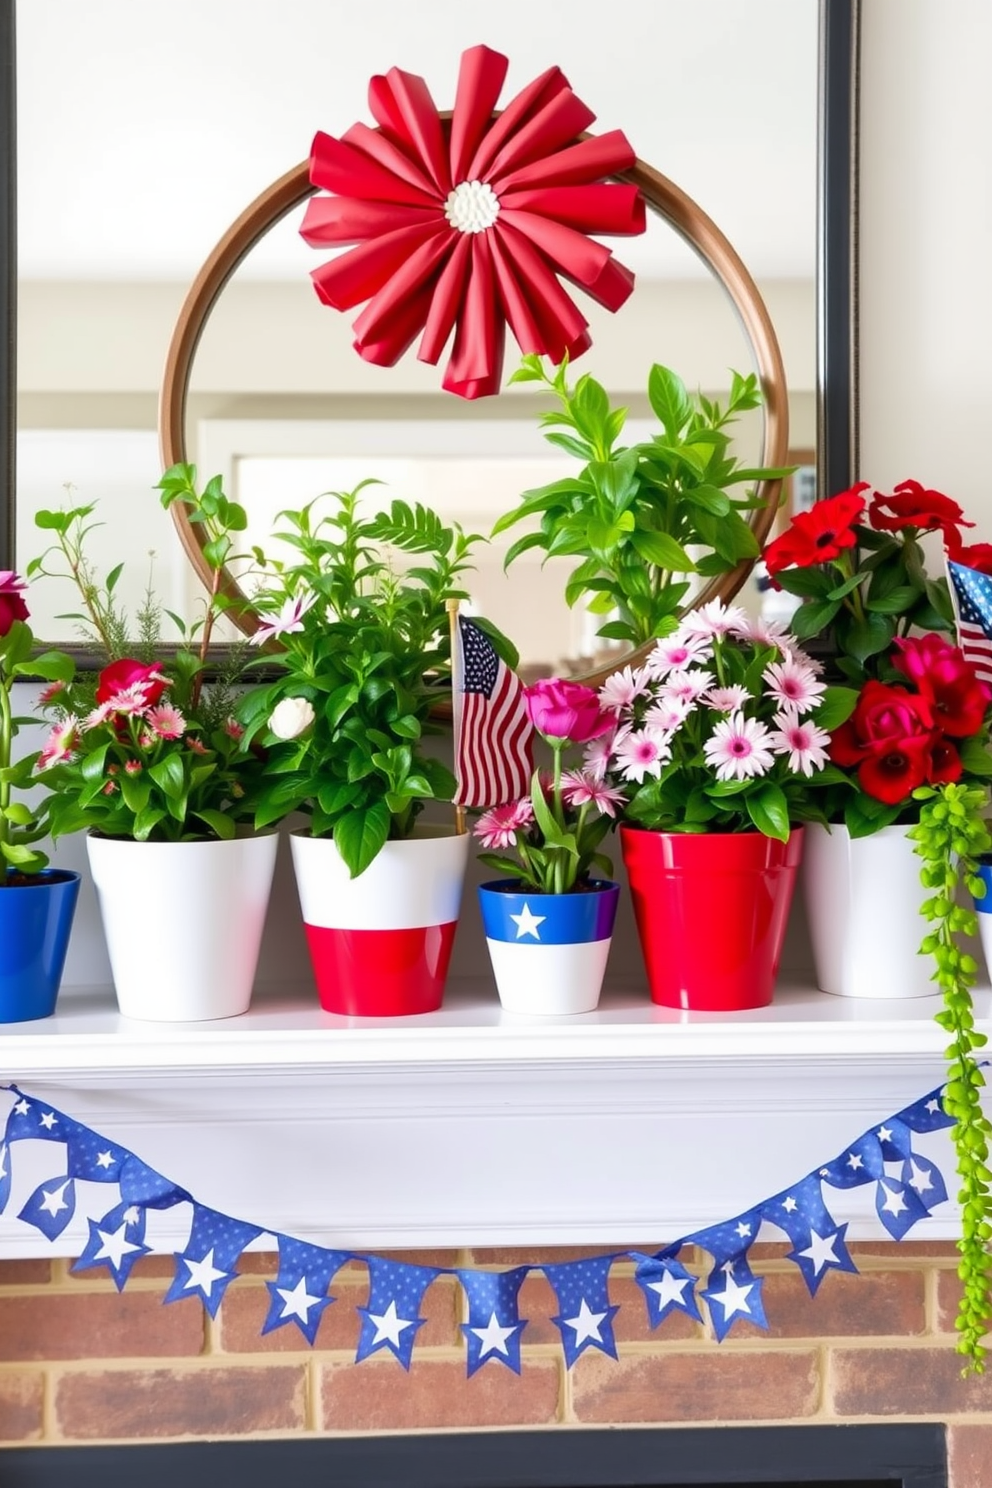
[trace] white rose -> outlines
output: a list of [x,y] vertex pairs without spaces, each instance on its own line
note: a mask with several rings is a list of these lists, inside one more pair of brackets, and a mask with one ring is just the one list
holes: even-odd
[[313,724],[315,717],[314,709],[307,699],[291,697],[282,700],[273,711],[268,721],[270,731],[280,739],[287,741],[299,737]]

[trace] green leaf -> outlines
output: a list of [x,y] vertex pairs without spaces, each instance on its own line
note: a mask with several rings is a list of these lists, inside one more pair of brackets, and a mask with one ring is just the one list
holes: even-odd
[[765,835],[784,842],[788,840],[790,829],[788,802],[784,793],[779,786],[769,782],[756,791],[750,793],[744,798],[749,816],[757,829]]
[[858,702],[859,694],[858,690],[839,686],[828,687],[814,713],[814,717],[818,726],[830,732],[838,728],[851,716]]
[[964,769],[968,773],[984,779],[992,778],[992,754],[990,754],[988,742],[977,736],[972,736],[961,741],[958,747]]
[[885,615],[902,615],[913,605],[919,595],[918,589],[911,585],[904,585],[895,588],[881,598],[869,598],[867,602],[867,611]]
[[177,754],[169,754],[149,767],[148,774],[169,800],[174,801],[183,795],[185,787],[185,776],[182,763]]
[[792,617],[790,624],[791,631],[800,640],[807,639],[820,634],[833,622],[840,610],[840,603],[836,601],[811,599],[802,604]]
[[354,810],[345,814],[335,823],[333,835],[335,844],[353,879],[358,876],[373,862],[388,838],[391,824],[391,815],[384,801],[377,801],[365,810]]
[[889,616],[868,612],[863,620],[854,620],[847,628],[844,640],[844,648],[855,660],[862,662],[888,648],[895,632],[895,627]]
[[202,821],[212,830],[216,837],[222,840],[232,840],[236,834],[236,825],[234,819],[226,813],[212,809],[204,808],[192,812],[191,815]]
[[826,599],[834,586],[833,574],[831,570],[819,566],[815,567],[789,569],[776,574],[776,581],[781,589],[800,598]]
[[657,567],[664,569],[682,573],[695,571],[695,564],[683,547],[667,533],[659,531],[649,531],[638,529],[631,534],[630,541],[640,557]]
[[648,381],[648,395],[652,409],[664,428],[666,435],[671,439],[676,437],[689,422],[692,416],[692,406],[683,381],[674,372],[660,364],[655,364],[651,369]]

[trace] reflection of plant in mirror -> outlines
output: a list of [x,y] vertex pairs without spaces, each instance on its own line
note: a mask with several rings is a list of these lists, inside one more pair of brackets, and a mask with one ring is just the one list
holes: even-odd
[[[569,607],[586,594],[590,612],[606,617],[598,636],[639,645],[671,630],[691,586],[691,576],[711,577],[731,571],[740,561],[757,558],[760,548],[742,512],[755,508],[754,496],[730,497],[726,488],[789,474],[787,470],[743,468],[732,455],[727,427],[742,413],[761,405],[757,377],[734,374],[726,410],[701,395],[691,398],[679,376],[657,364],[649,375],[648,396],[662,430],[648,441],[628,447],[616,445],[626,421],[626,408],[612,408],[606,390],[588,374],[569,387],[566,361],[551,376],[539,357],[527,355],[511,382],[542,382],[555,392],[561,407],[541,417],[547,440],[586,463],[579,474],[524,493],[518,507],[498,520],[493,536],[528,516],[540,516],[540,528],[514,541],[506,557],[507,566],[523,552],[539,547],[548,556],[582,557],[565,588]],[[694,560],[689,549],[708,550]]]
[[[439,681],[450,672],[449,601],[467,597],[459,582],[477,537],[466,536],[457,525],[445,526],[431,510],[394,501],[389,509],[366,518],[357,510],[364,483],[351,493],[329,493],[335,504],[328,515],[319,515],[317,503],[280,515],[287,526],[274,535],[295,550],[294,560],[283,563],[256,552],[269,571],[253,601],[264,620],[255,640],[277,640],[284,650],[273,658],[284,674],[249,697],[240,713],[248,741],[258,738],[267,746],[265,773],[255,805],[255,823],[261,827],[298,809],[308,813],[313,836],[331,836],[353,877],[363,872],[387,840],[409,836],[426,800],[451,800],[456,782],[446,766],[424,755],[422,744]],[[403,570],[391,562],[389,549],[417,559]]]
[[245,665],[245,648],[232,648],[221,671],[206,683],[207,653],[216,617],[225,606],[220,587],[233,533],[245,527],[243,511],[223,495],[218,477],[197,493],[195,467],[182,465],[165,472],[160,487],[164,507],[179,499],[190,508],[191,521],[205,523],[209,537],[204,549],[214,579],[201,618],[189,626],[168,611],[181,640],[167,659],[160,637],[162,609],[150,586],[133,624],[114,598],[122,564],[100,579],[86,556],[86,537],[93,529],[93,505],[36,514],[36,524],[56,539],[43,555],[29,565],[28,573],[72,581],[84,609],[71,617],[79,621],[85,639],[104,664],[99,674],[70,668],[41,699],[57,721],[38,759],[43,780],[53,793],[50,810],[52,835],[93,828],[114,837],[159,841],[234,837],[237,821],[247,817],[246,783],[259,764],[242,746],[242,728],[232,719]]

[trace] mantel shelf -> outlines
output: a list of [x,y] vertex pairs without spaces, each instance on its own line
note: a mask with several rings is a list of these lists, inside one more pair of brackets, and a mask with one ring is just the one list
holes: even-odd
[[[323,1013],[309,987],[262,988],[245,1017],[203,1024],[146,1024],[120,1017],[110,988],[71,988],[53,1019],[4,1027],[0,1036],[0,1083],[16,1083],[121,1143],[217,1209],[322,1243],[363,1248],[424,1246],[654,1243],[727,1217],[787,1186],[942,1080],[946,1036],[934,1021],[937,998],[867,1002],[828,997],[800,984],[781,986],[771,1007],[742,1014],[686,1014],[654,1007],[641,989],[611,987],[594,1015],[532,1020],[502,1013],[489,979],[456,981],[439,1013],[408,1019],[349,1019]],[[833,1210],[855,1238],[881,1235],[869,1188],[834,1195]],[[52,1254],[50,1246],[17,1220],[0,1217],[0,1255]],[[924,1226],[926,1239],[955,1236],[958,1216],[947,1203]],[[154,1238],[161,1249],[181,1243],[183,1218],[169,1210]],[[23,1161],[19,1152],[17,1188],[24,1196],[52,1170]],[[921,1141],[952,1178],[951,1146],[943,1132]],[[61,1254],[77,1254],[86,1227],[80,1215],[55,1246]],[[992,990],[975,994],[980,1025],[992,1029]],[[32,1163],[51,1162],[50,1144],[30,1143]],[[0,1094],[0,1120],[11,1096]]]

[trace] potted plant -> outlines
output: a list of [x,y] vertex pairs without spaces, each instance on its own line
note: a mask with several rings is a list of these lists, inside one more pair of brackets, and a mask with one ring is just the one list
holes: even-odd
[[[597,1006],[610,947],[620,887],[611,881],[612,863],[598,850],[624,796],[588,769],[564,769],[567,752],[614,732],[614,718],[601,705],[594,690],[575,682],[546,678],[523,690],[529,721],[553,752],[551,774],[535,770],[529,796],[485,811],[473,830],[487,850],[479,855],[482,863],[511,876],[508,881],[482,884],[478,889],[487,943],[501,1002],[508,1011],[534,1015],[574,1014],[590,1011]],[[513,849],[509,858],[493,849]]]
[[853,700],[846,689],[827,688],[813,663],[781,627],[748,619],[743,610],[714,601],[685,617],[672,635],[657,642],[641,668],[627,667],[610,677],[599,695],[616,719],[615,733],[592,745],[589,764],[624,793],[620,838],[654,1002],[682,1009],[727,1011],[762,1006],[770,1002],[802,847],[804,822],[816,811],[814,791],[834,776],[827,760],[828,730],[843,721]]
[[[619,443],[628,411],[612,407],[606,390],[587,373],[569,386],[567,357],[550,373],[539,356],[529,355],[510,381],[542,383],[554,393],[560,407],[542,416],[547,441],[584,462],[576,475],[524,493],[518,506],[495,523],[494,537],[524,519],[539,517],[539,527],[514,541],[506,556],[507,566],[527,550],[582,558],[566,584],[566,601],[571,607],[583,596],[591,613],[603,618],[597,633],[604,641],[623,641],[639,648],[671,630],[695,578],[721,576],[759,557],[759,544],[744,515],[756,505],[753,489],[760,481],[785,477],[790,469],[744,468],[732,454],[729,427],[743,413],[761,405],[757,376],[734,374],[726,409],[702,396],[692,397],[675,371],[661,365],[651,367],[647,395],[661,428],[651,439],[628,447]],[[739,485],[746,488],[743,495],[728,494]]]
[[57,685],[72,671],[70,658],[54,651],[33,658],[34,644],[24,592],[26,585],[14,571],[0,571],[0,884],[0,1023],[34,1020],[51,1015],[55,1009],[79,888],[79,875],[74,871],[48,867],[49,860],[36,844],[47,835],[48,799],[34,805],[16,797],[32,786],[37,753],[13,759],[13,743],[22,721],[13,714],[13,685],[20,679],[41,678]]
[[[83,608],[78,616],[88,643],[105,665],[97,673],[73,669],[42,704],[57,719],[39,760],[41,781],[51,790],[50,825],[54,836],[85,829],[89,862],[99,902],[120,1010],[127,1016],[163,1022],[235,1017],[249,1006],[277,848],[277,835],[252,831],[247,804],[250,778],[260,766],[244,748],[242,727],[234,719],[244,658],[230,657],[227,668],[208,681],[210,643],[216,618],[224,606],[220,585],[234,534],[245,526],[244,512],[225,497],[216,478],[198,494],[194,466],[173,466],[160,484],[164,506],[181,499],[209,532],[205,552],[214,577],[202,619],[187,627],[173,615],[180,641],[171,653],[160,641],[161,610],[150,591],[137,618],[137,636],[114,598],[119,568],[101,579],[93,573],[84,551],[94,507],[39,512],[35,520],[55,541],[28,572],[72,580]],[[168,951],[149,952],[149,918],[157,925],[183,928],[168,936]]]
[[367,517],[358,510],[364,483],[353,492],[331,494],[298,512],[282,513],[285,525],[275,536],[294,551],[290,562],[272,562],[254,600],[264,620],[255,640],[278,642],[277,678],[250,697],[239,712],[248,739],[265,745],[265,767],[252,803],[257,827],[299,810],[310,820],[291,835],[292,854],[318,992],[323,1008],[343,1014],[380,1016],[431,1011],[440,1005],[459,910],[469,842],[452,824],[425,821],[422,815],[426,802],[450,802],[456,785],[451,771],[425,749],[425,738],[437,729],[431,714],[451,673],[448,602],[465,596],[459,584],[475,539],[444,525],[432,511],[395,500],[387,510]]

